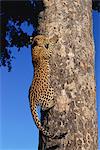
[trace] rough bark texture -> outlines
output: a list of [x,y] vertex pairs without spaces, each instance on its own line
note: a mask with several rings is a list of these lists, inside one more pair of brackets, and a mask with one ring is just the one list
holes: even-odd
[[94,65],[94,47],[92,31],[92,20],[91,18],[92,4],[91,0],[43,0],[45,7],[44,11],[40,13],[39,20],[39,25],[38,29],[40,34],[46,35],[50,40],[49,46],[53,51],[52,55],[52,59],[50,63],[51,67],[51,82],[53,87],[55,91],[55,97],[56,103],[55,107],[51,109],[48,113],[45,113],[42,121],[45,128],[48,128],[49,132],[56,134],[57,133],[66,133],[65,136],[60,136],[54,139],[50,139],[40,134],[39,146],[39,150],[97,150],[97,125],[95,91]]

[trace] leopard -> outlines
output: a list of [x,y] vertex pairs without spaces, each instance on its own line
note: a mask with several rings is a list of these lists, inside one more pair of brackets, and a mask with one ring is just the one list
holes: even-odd
[[54,98],[54,90],[52,86],[51,87],[50,78],[50,60],[52,52],[53,51],[49,49],[49,42],[48,38],[44,35],[38,35],[33,38],[32,55],[32,61],[34,68],[34,77],[32,81],[32,83],[29,90],[29,95],[30,107],[32,115],[32,116],[37,127],[43,134],[44,135],[49,137],[53,137],[55,135],[52,135],[46,130],[44,128],[41,124],[41,121],[40,121],[36,110],[39,105],[40,107],[43,111],[47,111],[53,107],[54,107],[55,103]]

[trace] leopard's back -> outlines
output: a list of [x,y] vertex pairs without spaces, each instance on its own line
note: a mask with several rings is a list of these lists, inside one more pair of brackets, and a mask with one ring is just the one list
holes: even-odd
[[[50,84],[50,77],[49,73],[50,71],[49,66],[47,60],[44,65],[43,63],[42,66],[43,67],[37,67],[39,68],[35,71],[34,76],[34,77],[31,88],[32,93],[32,97],[34,101],[37,106],[39,105],[41,106],[43,110],[50,109],[48,108],[52,107],[53,103],[50,101],[53,101],[53,97],[54,93],[53,89]],[[50,105],[51,103],[51,107]]]

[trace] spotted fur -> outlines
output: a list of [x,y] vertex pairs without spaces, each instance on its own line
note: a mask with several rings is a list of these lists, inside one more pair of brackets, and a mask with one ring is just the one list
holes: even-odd
[[36,109],[37,106],[41,106],[42,110],[47,110],[54,106],[54,93],[53,89],[50,84],[50,68],[49,64],[51,53],[51,52],[48,47],[49,42],[48,41],[46,37],[42,35],[39,35],[35,37],[33,41],[33,45],[34,47],[32,49],[32,60],[34,67],[34,78],[33,80],[29,91],[30,105],[31,110],[33,118],[37,127],[41,130],[43,134],[47,136],[51,136],[51,134],[44,129],[41,125],[41,123],[39,119],[37,114]]

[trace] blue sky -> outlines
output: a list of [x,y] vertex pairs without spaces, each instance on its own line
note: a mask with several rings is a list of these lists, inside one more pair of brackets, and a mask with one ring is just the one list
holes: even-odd
[[98,145],[98,150],[100,150],[100,13],[94,12],[93,15],[93,23],[94,21],[93,28],[94,35],[95,47],[96,52],[95,55],[95,68],[96,82],[96,88],[97,96],[96,94],[97,105],[98,119],[98,134],[99,132],[98,137],[98,141],[99,147]]
[[[0,121],[1,119],[0,126],[0,150],[15,150],[13,149],[20,150],[37,150],[38,148],[38,130],[35,125],[32,118],[29,105],[28,92],[32,80],[33,74],[33,67],[31,61],[31,52],[30,48],[25,48],[21,51],[18,53],[16,49],[17,48],[11,49],[16,57],[16,60],[13,60],[13,66],[12,71],[8,73],[7,69],[5,68],[1,68],[0,71],[0,83],[1,81],[0,90]],[[99,134],[100,137],[100,86],[100,36],[100,14],[96,12],[93,13],[94,29],[94,36],[96,52],[95,61],[96,82],[97,92],[97,107],[98,114]],[[24,25],[24,30],[26,31],[27,30],[31,35],[32,29],[32,27],[27,27],[27,23],[23,25],[22,24],[22,29]],[[99,139],[99,144],[100,142],[100,138]],[[100,146],[99,149],[100,150]]]

